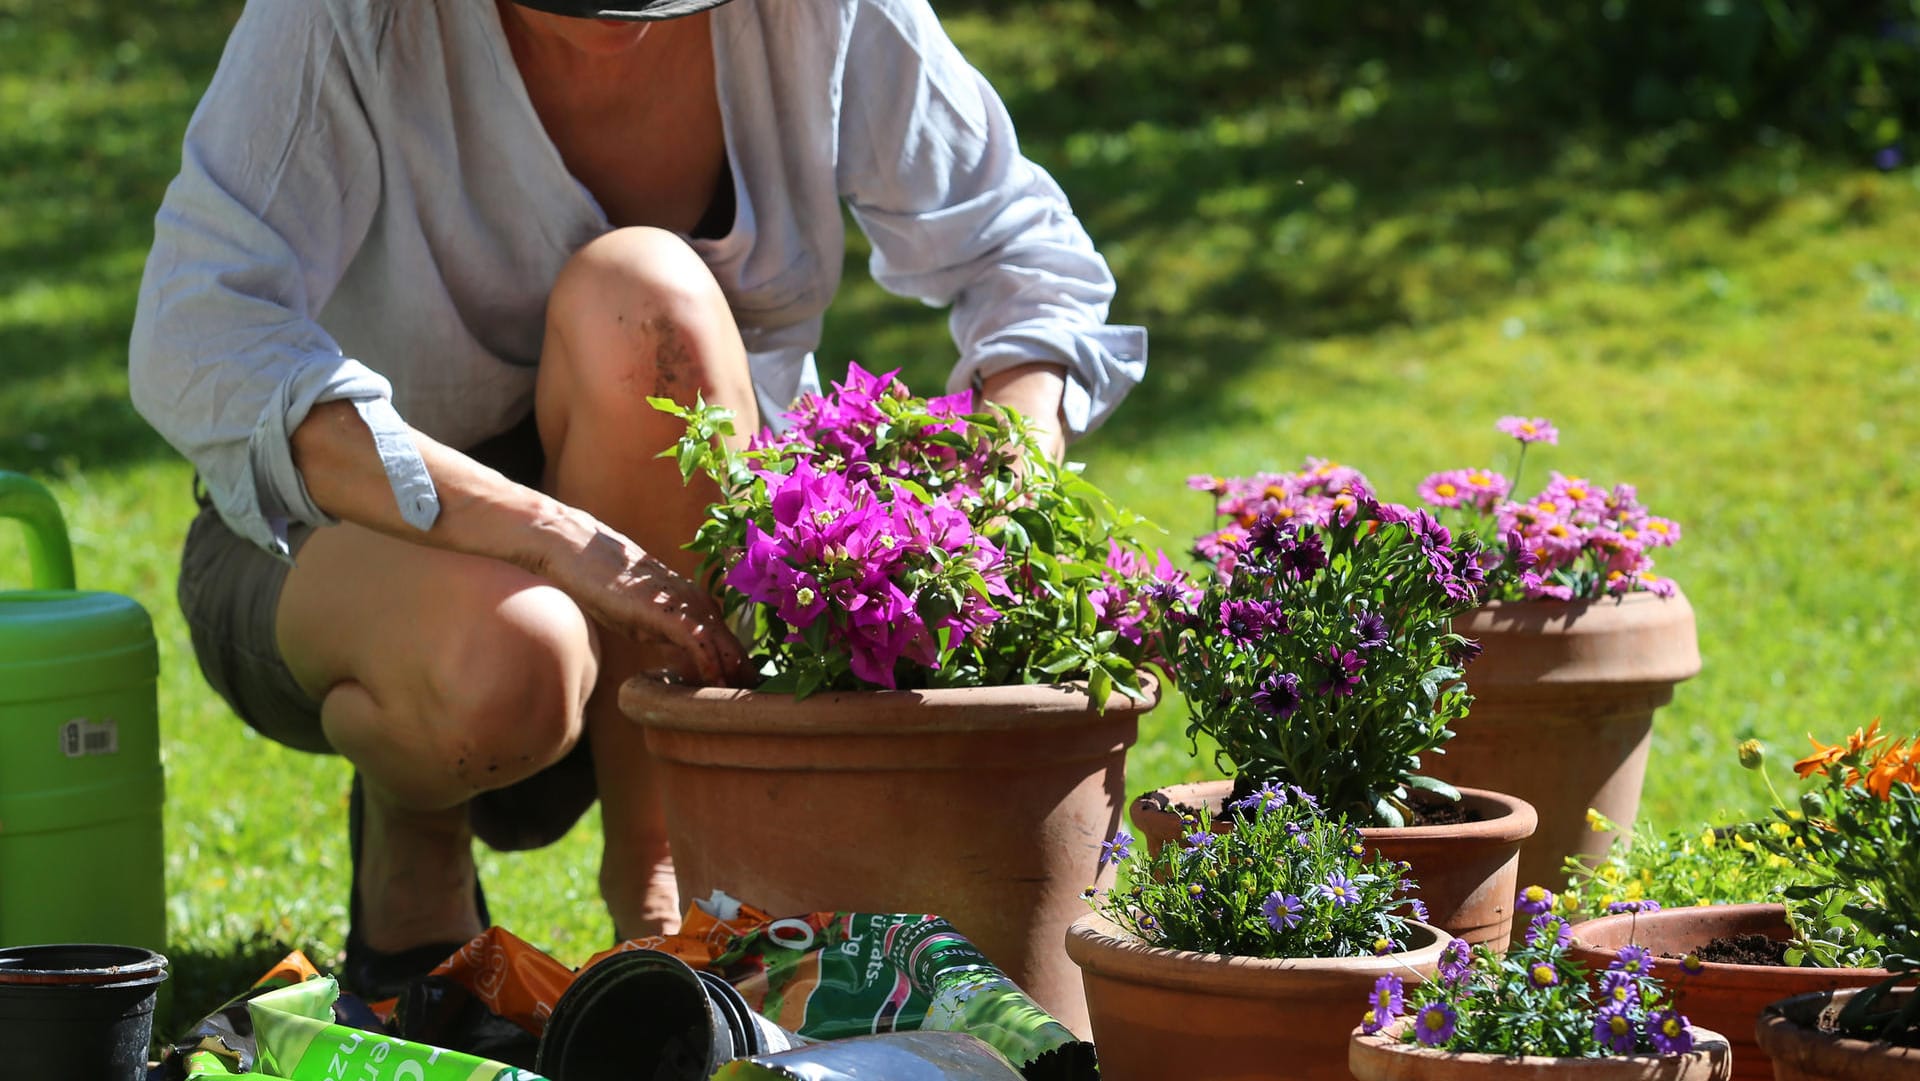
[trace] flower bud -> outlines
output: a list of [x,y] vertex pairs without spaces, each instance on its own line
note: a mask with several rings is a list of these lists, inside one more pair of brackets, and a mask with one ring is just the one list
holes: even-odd
[[1766,755],[1766,748],[1759,740],[1750,738],[1742,741],[1738,746],[1737,752],[1740,765],[1744,768],[1751,770],[1757,770],[1761,768]]

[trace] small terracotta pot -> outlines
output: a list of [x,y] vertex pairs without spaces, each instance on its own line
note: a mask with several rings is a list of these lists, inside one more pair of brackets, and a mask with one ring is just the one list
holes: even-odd
[[1097,913],[1082,916],[1067,932],[1066,952],[1081,967],[1103,1081],[1244,1081],[1282,1077],[1302,1081],[1346,1081],[1348,1032],[1366,1007],[1375,980],[1393,973],[1414,984],[1434,973],[1445,941],[1437,929],[1417,924],[1418,938],[1410,950],[1383,956],[1325,959],[1261,959],[1150,947]]
[[[1754,1032],[1761,1048],[1771,1057],[1775,1081],[1909,1081],[1920,1076],[1920,1047],[1899,1047],[1883,1041],[1868,1041],[1820,1031],[1820,1015],[1830,1007],[1841,1006],[1857,989],[1794,996],[1766,1007]],[[1918,993],[1911,987],[1895,990],[1885,1004],[1894,1010],[1910,996]]]
[[1504,1081],[1554,1081],[1564,1078],[1574,1081],[1727,1081],[1734,1058],[1726,1036],[1697,1026],[1690,1026],[1695,1046],[1686,1055],[1634,1055],[1585,1058],[1534,1056],[1508,1056],[1444,1051],[1400,1042],[1407,1023],[1404,1019],[1379,1033],[1369,1035],[1356,1028],[1351,1035],[1349,1065],[1352,1077],[1361,1081],[1478,1081],[1483,1078]]
[[1673,908],[1651,913],[1606,916],[1577,924],[1571,929],[1575,940],[1572,955],[1593,973],[1603,972],[1621,947],[1635,943],[1654,953],[1654,972],[1665,986],[1680,994],[1679,1009],[1689,1020],[1726,1034],[1734,1049],[1734,1078],[1740,1081],[1763,1081],[1773,1076],[1772,1068],[1752,1036],[1756,1019],[1768,1004],[1795,994],[1867,986],[1890,975],[1883,969],[1842,969],[1705,963],[1697,974],[1686,974],[1678,959],[1720,937],[1756,933],[1778,941],[1792,936],[1783,906],[1775,904],[1740,904]]
[[1147,705],[1114,694],[1098,713],[1082,690],[1060,686],[824,693],[805,698],[730,689],[672,686],[637,677],[622,686],[620,707],[647,730],[682,898],[702,898],[717,888],[778,916],[826,910],[943,915],[1055,1017],[1083,1038],[1088,1029],[1080,979],[1060,946],[1067,926],[1087,909],[1081,891],[1112,879],[1099,865],[1099,848],[1121,821],[1126,750],[1137,738],[1137,719],[1158,692],[1149,679]]
[[[1361,829],[1362,836],[1382,858],[1407,861],[1418,887],[1414,894],[1427,905],[1431,923],[1454,937],[1504,950],[1512,931],[1514,899],[1518,889],[1517,872],[1522,844],[1533,832],[1536,819],[1532,806],[1521,800],[1496,792],[1462,789],[1463,800],[1482,820],[1452,825]],[[1180,834],[1179,818],[1171,806],[1207,807],[1217,833],[1231,831],[1232,818],[1221,814],[1234,784],[1224,780],[1175,785],[1135,798],[1129,814],[1153,853]]]
[[1593,807],[1624,828],[1631,828],[1639,806],[1654,713],[1672,699],[1674,685],[1699,673],[1700,664],[1693,612],[1685,597],[1634,593],[1615,600],[1494,602],[1454,620],[1454,630],[1478,642],[1483,651],[1466,669],[1465,679],[1474,699],[1469,715],[1455,725],[1456,735],[1424,763],[1426,772],[1451,784],[1508,792],[1536,806],[1540,827],[1521,856],[1520,882],[1549,884],[1562,881],[1562,864],[1567,855],[1605,853],[1615,834],[1590,830],[1585,812]]

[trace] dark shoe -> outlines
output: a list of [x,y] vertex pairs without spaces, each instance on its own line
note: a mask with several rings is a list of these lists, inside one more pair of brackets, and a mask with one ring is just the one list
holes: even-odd
[[[350,790],[348,827],[351,865],[350,922],[341,975],[342,987],[370,1002],[396,997],[402,993],[412,979],[425,975],[445,961],[467,943],[466,939],[442,944],[429,944],[390,953],[374,950],[364,942],[358,929],[361,913],[358,880],[364,807],[364,796],[360,778],[355,772]],[[482,928],[492,926],[487,904],[476,873],[474,898]]]
[[469,822],[474,835],[496,851],[521,851],[545,847],[561,839],[591,806],[598,795],[589,742],[583,735],[569,753],[550,767],[507,787],[479,793],[469,802]]

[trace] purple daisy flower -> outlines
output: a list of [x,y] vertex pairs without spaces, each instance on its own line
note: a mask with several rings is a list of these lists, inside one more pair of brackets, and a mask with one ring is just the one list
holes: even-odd
[[1286,672],[1279,672],[1267,677],[1252,697],[1253,704],[1267,714],[1284,720],[1292,715],[1299,707],[1302,701],[1299,676]]
[[1559,915],[1549,913],[1536,916],[1529,922],[1524,941],[1528,947],[1545,947],[1566,948],[1571,942],[1571,928],[1567,921]]
[[1618,901],[1610,903],[1607,907],[1608,914],[1634,914],[1658,912],[1662,909],[1658,901],[1651,900],[1639,900],[1635,901]]
[[1388,641],[1388,629],[1385,619],[1377,613],[1369,611],[1360,614],[1355,623],[1356,641],[1357,649],[1370,650],[1385,646]]
[[1624,1006],[1638,1005],[1640,998],[1639,982],[1636,978],[1622,971],[1611,970],[1600,973],[1599,991],[1600,997],[1606,1004]]
[[1220,611],[1220,624],[1230,639],[1240,646],[1256,645],[1272,633],[1286,633],[1286,616],[1278,606],[1269,602],[1230,600],[1222,603]]
[[1351,696],[1360,684],[1360,673],[1366,662],[1353,650],[1342,651],[1336,646],[1328,646],[1326,653],[1326,660],[1329,670],[1327,680],[1320,685],[1320,694],[1341,697]]
[[1304,529],[1293,535],[1290,541],[1279,546],[1273,552],[1277,570],[1296,581],[1305,581],[1328,565],[1324,547],[1319,534]]
[[1399,1016],[1404,1008],[1403,981],[1397,976],[1387,973],[1376,980],[1369,1003],[1383,1024]]
[[1559,969],[1550,962],[1542,961],[1530,965],[1527,971],[1529,985],[1537,989],[1547,989],[1558,985],[1561,981]]
[[1441,1046],[1447,1043],[1455,1033],[1457,1014],[1452,1006],[1444,1002],[1435,1002],[1422,1007],[1415,1015],[1414,1035],[1420,1044],[1431,1047]]
[[1693,1042],[1688,1020],[1671,1009],[1653,1012],[1647,1017],[1646,1031],[1651,1043],[1661,1054],[1686,1054],[1692,1050]]
[[1189,850],[1199,850],[1208,848],[1214,844],[1217,838],[1211,831],[1197,829],[1184,835],[1182,839],[1183,845]]
[[1304,917],[1304,904],[1297,895],[1283,895],[1276,891],[1269,894],[1262,904],[1261,911],[1274,931],[1288,930],[1298,925]]
[[1540,915],[1550,912],[1554,904],[1555,896],[1553,892],[1539,885],[1529,885],[1520,891],[1516,899],[1516,906],[1520,911],[1533,915]]
[[1206,892],[1204,885],[1196,882],[1189,885],[1187,892],[1192,899],[1197,900],[1203,896]]
[[1631,976],[1644,975],[1651,971],[1653,962],[1652,954],[1647,948],[1635,945],[1629,945],[1619,950],[1614,961],[1609,964],[1609,970],[1623,972]]
[[1424,901],[1418,898],[1409,898],[1406,903],[1413,918],[1421,922],[1429,922],[1429,912],[1428,907]]
[[1117,831],[1111,839],[1102,843],[1099,866],[1104,867],[1110,864],[1116,865],[1130,858],[1134,837],[1124,828]]
[[1455,938],[1450,940],[1442,950],[1438,964],[1437,971],[1443,981],[1450,984],[1457,983],[1467,977],[1471,968],[1472,958],[1471,947],[1464,939]]
[[1523,444],[1541,442],[1557,446],[1558,436],[1557,428],[1546,418],[1529,418],[1517,416],[1508,416],[1500,419],[1496,424],[1498,430],[1516,439]]
[[1336,870],[1331,874],[1326,882],[1315,886],[1315,891],[1332,901],[1336,907],[1344,907],[1358,902],[1360,898],[1359,890],[1355,882]]
[[1627,1008],[1616,1004],[1609,1004],[1601,1008],[1595,1016],[1593,1034],[1595,1041],[1602,1047],[1619,1054],[1629,1053],[1635,1048],[1636,1034],[1633,1019]]

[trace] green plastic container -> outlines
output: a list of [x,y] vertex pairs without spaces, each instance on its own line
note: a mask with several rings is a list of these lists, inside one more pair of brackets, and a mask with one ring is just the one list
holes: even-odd
[[76,591],[70,545],[58,506],[44,486],[23,475],[0,471],[0,519],[16,519],[25,526],[32,588],[0,592],[0,946],[52,943],[114,943],[164,951],[166,934],[162,814],[164,789],[157,726],[157,651],[149,616],[137,602],[118,594]]

